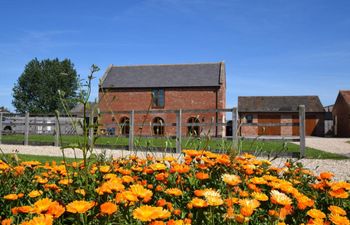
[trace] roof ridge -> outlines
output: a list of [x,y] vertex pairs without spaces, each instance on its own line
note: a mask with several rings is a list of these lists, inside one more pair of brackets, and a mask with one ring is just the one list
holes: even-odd
[[261,95],[263,96],[237,96],[240,97],[320,97],[317,95],[289,95],[277,96],[265,95],[267,96]]
[[223,62],[224,61],[220,61],[218,62],[208,62],[192,63],[186,63],[170,64],[171,63],[167,64],[144,64],[128,65],[112,65],[112,68],[121,67],[136,67],[153,66],[174,66],[191,65],[198,65],[215,64],[219,64]]

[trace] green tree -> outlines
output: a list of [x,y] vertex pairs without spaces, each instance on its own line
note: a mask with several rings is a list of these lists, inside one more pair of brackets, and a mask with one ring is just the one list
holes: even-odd
[[63,107],[59,99],[58,90],[61,90],[61,95],[63,92],[63,96],[67,101],[68,107],[72,108],[76,105],[76,101],[73,100],[77,97],[77,92],[79,85],[79,78],[72,62],[68,58],[61,61],[57,58],[52,60],[48,59],[40,61],[36,58],[35,58],[26,65],[24,71],[18,79],[13,89],[13,99],[12,103],[16,109],[17,112],[23,113],[27,111],[33,113],[52,113],[56,110],[63,111]]

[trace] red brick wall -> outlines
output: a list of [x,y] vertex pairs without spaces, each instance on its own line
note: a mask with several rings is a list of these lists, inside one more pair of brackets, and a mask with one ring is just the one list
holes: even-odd
[[339,94],[335,104],[332,111],[335,127],[334,126],[335,131],[335,135],[341,137],[350,137],[350,111],[349,106],[342,96],[342,95]]
[[[109,90],[99,93],[99,107],[101,112],[110,112],[107,114],[103,114],[101,122],[105,128],[108,127],[117,127],[116,122],[118,123],[122,117],[126,116],[130,118],[130,114],[115,114],[119,111],[144,110],[157,110],[160,108],[152,108],[151,104],[152,98],[151,89],[128,89],[120,90]],[[223,86],[218,93],[216,88],[165,88],[165,103],[164,110],[193,109],[208,109],[225,108],[225,91]],[[149,125],[155,117],[161,117],[165,123],[176,123],[176,113],[164,113],[158,114],[150,113],[148,114],[135,114],[135,124],[141,124],[144,122],[145,126],[139,125],[134,126],[136,135],[140,132],[145,135],[151,135],[153,132]],[[216,113],[183,113],[182,118],[182,123],[187,123],[190,117],[198,117],[201,123],[208,123],[216,120]],[[223,131],[221,128],[216,131],[215,127],[202,127],[204,133],[206,133],[210,130],[211,135],[215,135],[217,131],[219,136]],[[169,135],[172,136],[176,134],[176,127],[166,126],[165,129],[165,135]],[[222,122],[223,113],[218,113],[218,121]],[[182,131],[183,135],[187,134],[188,127],[183,127]],[[115,122],[111,122],[114,114]],[[220,101],[217,104],[217,97]]]

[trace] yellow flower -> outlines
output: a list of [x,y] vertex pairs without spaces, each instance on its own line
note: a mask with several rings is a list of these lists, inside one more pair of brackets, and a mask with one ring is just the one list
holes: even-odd
[[331,212],[332,214],[336,214],[344,216],[346,215],[346,211],[340,207],[333,205],[329,206],[328,208]]
[[27,225],[51,225],[53,224],[53,220],[52,216],[48,215],[39,215],[41,216],[34,217],[32,220],[28,221]]
[[117,210],[117,205],[111,202],[106,202],[101,205],[100,206],[100,210],[102,214],[106,214],[110,215],[116,212]]
[[99,167],[99,171],[102,173],[108,173],[110,171],[111,167],[107,165],[103,166],[101,166]]
[[266,201],[268,200],[268,196],[266,194],[257,192],[253,192],[251,195],[253,198],[259,201]]
[[171,215],[169,211],[165,210],[161,207],[153,207],[148,205],[144,205],[137,208],[133,211],[133,216],[134,218],[143,222],[148,222],[157,219],[165,219],[169,217]]
[[322,219],[326,218],[326,216],[322,211],[315,209],[311,209],[307,212],[307,216],[308,215],[313,218],[316,219]]
[[81,200],[83,201],[74,201],[70,203],[66,206],[67,211],[73,213],[84,213],[89,210],[93,207],[95,206],[95,202],[89,202],[85,201]]
[[350,221],[349,220],[346,216],[342,216],[337,214],[332,214],[334,213],[330,214],[329,218],[332,222],[333,224],[338,225],[350,225]]
[[205,189],[203,192],[203,194],[208,204],[212,206],[218,206],[223,204],[224,203],[221,197],[220,193],[212,189]]
[[190,202],[193,207],[198,208],[203,208],[208,206],[208,203],[204,200],[196,197],[192,199],[191,202]]
[[31,191],[28,195],[29,197],[34,198],[42,195],[44,193],[40,190],[35,190]]
[[83,189],[78,189],[74,191],[76,192],[74,193],[82,194],[80,195],[84,196],[86,195],[86,191]]
[[33,211],[39,214],[45,211],[47,211],[50,205],[53,204],[52,200],[48,198],[44,198],[39,200],[34,203],[34,209]]
[[16,194],[7,194],[9,195],[5,195],[3,198],[7,200],[17,200],[18,199],[18,195]]
[[285,194],[276,190],[273,190],[269,193],[271,193],[271,202],[275,204],[286,205],[290,205],[292,204],[292,200]]
[[221,177],[224,182],[232,186],[234,186],[240,183],[241,183],[241,179],[240,176],[235,175],[231,174],[223,174]]
[[166,189],[164,192],[170,195],[177,196],[181,196],[183,194],[181,190],[177,188],[168,188],[170,189]]
[[161,163],[153,163],[155,164],[151,164],[149,167],[153,170],[155,171],[164,170],[167,168],[165,164]]
[[47,214],[48,214],[54,217],[54,218],[58,218],[59,217],[65,212],[65,208],[56,201],[52,203],[49,207],[46,213]]

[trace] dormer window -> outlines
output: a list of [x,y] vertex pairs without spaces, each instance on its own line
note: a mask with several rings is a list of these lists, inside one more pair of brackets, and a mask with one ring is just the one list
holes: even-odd
[[164,108],[165,102],[164,93],[164,89],[153,89],[152,92],[152,106],[156,108]]

